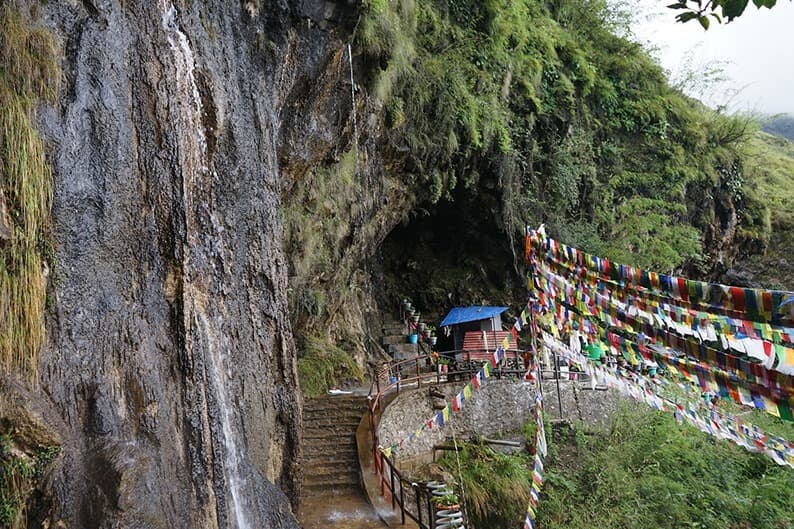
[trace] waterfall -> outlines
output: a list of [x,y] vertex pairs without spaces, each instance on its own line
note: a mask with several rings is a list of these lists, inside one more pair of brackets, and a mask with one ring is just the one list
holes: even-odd
[[232,424],[233,416],[229,408],[227,384],[231,375],[231,366],[227,365],[228,355],[223,353],[217,345],[217,340],[208,332],[205,314],[199,314],[202,330],[207,338],[209,372],[216,387],[217,403],[219,409],[222,428],[224,448],[224,459],[223,464],[230,492],[232,508],[238,529],[250,529],[251,526],[243,506],[243,494],[246,483],[239,471],[243,464],[243,455],[239,448],[243,443]]
[[358,159],[359,155],[358,150],[358,133],[356,115],[355,85],[353,69],[352,46],[348,42],[347,47],[349,63],[349,69],[351,89],[351,113],[353,129],[353,141],[355,152],[354,171],[354,175],[358,175]]
[[[232,516],[237,529],[248,529],[252,527],[245,505],[246,481],[239,470],[244,467],[243,439],[234,426],[239,423],[230,407],[231,401],[232,367],[228,357],[228,348],[223,340],[213,330],[202,307],[196,306],[196,300],[203,297],[201,292],[190,292],[196,288],[187,281],[185,287],[186,304],[185,313],[186,320],[197,326],[204,343],[200,346],[207,352],[208,378],[216,400],[221,428],[223,451],[222,467],[231,501],[230,517],[230,529]],[[201,122],[202,112],[202,102],[194,74],[195,60],[188,38],[178,25],[176,9],[170,1],[160,0],[159,5],[162,11],[162,25],[173,55],[173,63],[176,70],[176,95],[178,122],[174,124],[178,129],[178,141],[180,161],[182,168],[182,197],[187,227],[193,223],[191,192],[198,179],[208,174],[207,157],[207,139]],[[185,268],[189,270],[190,250],[185,249]]]

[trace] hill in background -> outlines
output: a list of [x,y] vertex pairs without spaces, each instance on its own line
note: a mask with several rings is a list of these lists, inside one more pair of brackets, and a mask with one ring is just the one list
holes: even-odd
[[794,116],[786,115],[776,117],[772,118],[762,124],[762,130],[770,134],[773,134],[781,136],[790,140],[794,140]]

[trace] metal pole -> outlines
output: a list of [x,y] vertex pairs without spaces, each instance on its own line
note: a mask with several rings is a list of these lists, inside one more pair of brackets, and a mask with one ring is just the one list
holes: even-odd
[[560,375],[556,349],[552,348],[556,386],[558,402],[558,406],[560,417],[561,419],[563,416],[563,410],[561,400],[561,394],[559,378]]
[[400,486],[400,499],[401,515],[401,519],[402,525],[405,525],[405,510],[404,491],[403,480],[401,479],[399,480]]
[[412,487],[414,490],[417,509],[418,523],[419,527],[423,527],[423,521],[422,513],[423,511],[420,500],[420,490],[417,484],[413,483]]
[[395,493],[394,478],[394,469],[390,462],[389,466],[390,474],[390,484],[391,502],[392,510],[394,510],[396,501]]
[[536,336],[536,323],[534,310],[530,308],[530,323],[531,339],[534,358],[537,365],[541,366],[538,372],[538,391],[543,394],[542,382],[543,372],[538,352]]
[[427,497],[428,514],[429,518],[430,525],[430,529],[435,529],[435,515],[431,499],[432,494],[428,494]]

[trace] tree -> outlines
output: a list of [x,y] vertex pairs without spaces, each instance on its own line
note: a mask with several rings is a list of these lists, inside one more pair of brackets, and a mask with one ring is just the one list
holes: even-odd
[[[711,17],[720,24],[724,18],[728,22],[742,15],[750,2],[749,0],[680,0],[672,4],[668,5],[668,8],[681,11],[676,17],[677,22],[688,22],[692,20],[698,20],[705,30],[709,28]],[[770,9],[776,5],[777,0],[752,0],[752,3],[758,8],[765,7]]]

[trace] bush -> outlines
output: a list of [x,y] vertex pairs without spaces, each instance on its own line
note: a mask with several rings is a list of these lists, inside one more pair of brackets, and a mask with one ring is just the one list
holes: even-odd
[[303,344],[298,346],[298,373],[300,385],[305,396],[312,397],[321,396],[340,382],[347,379],[361,381],[364,376],[361,369],[350,355],[333,343],[329,338],[314,335],[303,338]]

